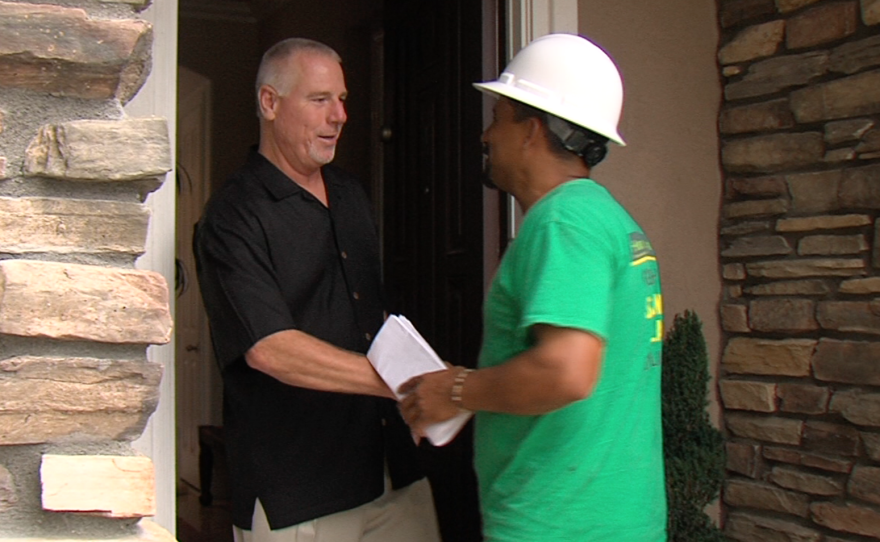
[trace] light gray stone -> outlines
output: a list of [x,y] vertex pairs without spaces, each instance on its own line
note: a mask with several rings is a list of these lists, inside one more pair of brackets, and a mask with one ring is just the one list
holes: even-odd
[[787,175],[786,180],[792,203],[792,211],[799,213],[814,213],[836,211],[839,207],[838,191],[843,174],[841,170],[826,171]]
[[822,83],[818,83],[792,92],[790,96],[791,106],[798,123],[806,123],[874,114],[880,112],[880,70],[874,70]]
[[776,383],[753,381],[724,379],[719,382],[719,389],[723,405],[728,409],[769,413],[776,411]]
[[830,293],[831,289],[823,280],[801,280],[799,281],[783,281],[773,282],[746,287],[745,292],[751,295],[823,295]]
[[835,393],[830,404],[831,411],[838,413],[845,419],[850,422],[857,425],[869,427],[880,427],[880,394],[876,393],[869,393],[859,390],[848,390],[846,391],[839,391]]
[[880,0],[861,0],[861,7],[862,19],[865,24],[869,26],[873,25],[880,24]]
[[812,520],[816,523],[834,530],[866,536],[880,538],[880,512],[870,508],[849,503],[843,504],[828,502],[815,502],[810,507]]
[[800,445],[805,422],[796,419],[770,416],[763,416],[750,414],[728,413],[725,420],[728,430],[737,437],[753,439],[777,444]]
[[0,513],[2,513],[12,509],[17,505],[18,499],[13,476],[3,465],[0,465]]
[[815,132],[804,132],[800,133],[784,133],[758,136],[724,142],[721,151],[723,165],[731,172],[771,172],[782,171],[818,163],[823,160],[825,150],[823,133]]
[[838,292],[848,294],[867,294],[880,293],[880,277],[869,277],[867,278],[851,279],[842,282]]
[[732,64],[769,56],[776,53],[785,36],[785,20],[777,20],[748,27],[741,31],[729,42],[721,48],[718,54],[719,61],[723,65]]
[[847,142],[859,141],[865,133],[875,126],[875,122],[869,118],[862,118],[860,119],[850,119],[830,122],[825,125],[825,141],[830,145],[836,145]]
[[781,260],[750,263],[746,264],[747,273],[751,276],[757,277],[787,279],[801,278],[815,276],[853,276],[866,274],[865,263],[862,259],[811,259],[807,260]]
[[787,255],[794,252],[787,239],[781,236],[776,235],[774,236],[760,236],[742,237],[734,239],[727,248],[724,248],[721,252],[722,257],[731,258],[737,258],[758,256],[779,255]]
[[149,417],[158,403],[162,366],[144,361],[123,361],[87,358],[43,358],[28,356],[19,356],[0,361],[0,388],[3,398],[3,408],[0,412],[0,445],[16,445],[75,440],[88,441],[97,439],[132,440],[141,434]]
[[781,487],[813,495],[830,496],[842,495],[844,492],[844,483],[839,479],[825,475],[814,474],[797,469],[788,467],[774,467],[769,477],[769,481]]
[[165,344],[171,338],[171,316],[169,310],[169,292],[164,278],[158,273],[150,271],[22,260],[7,260],[0,263],[0,333],[29,337],[135,344]]
[[797,332],[814,330],[819,328],[816,318],[816,305],[814,301],[807,299],[779,298],[756,299],[749,304],[749,323],[751,328],[756,331],[771,332]]
[[0,45],[0,85],[9,88],[18,88],[57,95],[91,99],[118,99],[124,103],[131,99],[143,85],[149,73],[151,64],[152,26],[144,20],[93,19],[82,9],[34,3],[20,3],[0,2],[0,35],[5,36]]
[[729,340],[724,350],[722,358],[722,367],[731,374],[775,375],[780,376],[809,376],[814,349],[817,345],[817,341],[810,339],[792,339],[780,340],[741,338],[734,338]]
[[36,138],[32,140],[26,152],[26,173],[32,175],[86,181],[125,181],[159,177],[172,169],[167,121],[161,118],[141,118],[121,120],[81,120],[43,127]]
[[844,255],[857,254],[867,251],[870,247],[863,234],[857,235],[824,235],[808,236],[801,239],[798,244],[798,254],[803,256],[820,255]]
[[119,253],[139,255],[144,253],[149,217],[149,212],[145,206],[134,203],[107,201],[39,198],[0,198],[0,245],[6,253],[18,254],[33,253]]
[[865,68],[880,65],[880,36],[873,36],[868,38],[856,41],[848,42],[834,49],[829,60],[829,68],[831,71],[849,74],[855,73]]
[[784,513],[806,518],[809,514],[809,497],[803,494],[784,490],[777,487],[751,481],[737,480],[730,480],[726,482],[723,496],[724,502],[730,506],[742,506]]
[[817,230],[827,230],[859,227],[869,225],[873,222],[870,216],[859,214],[849,214],[845,215],[832,215],[781,219],[777,221],[776,230],[780,232],[795,232]]
[[791,50],[804,48],[839,40],[854,33],[858,27],[858,7],[855,1],[821,4],[788,19],[786,30],[786,47]]
[[725,98],[730,101],[772,94],[791,87],[804,85],[825,74],[828,70],[829,58],[829,52],[820,51],[796,55],[789,55],[771,58],[754,63],[749,68],[746,74],[737,81],[729,82],[724,88]]
[[864,341],[845,341],[823,338],[819,342],[813,357],[813,366],[814,376],[820,381],[860,385],[871,385],[880,386],[880,343]]

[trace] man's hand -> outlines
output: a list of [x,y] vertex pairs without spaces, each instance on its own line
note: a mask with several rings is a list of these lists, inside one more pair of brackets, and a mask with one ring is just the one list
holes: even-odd
[[399,405],[402,416],[415,434],[424,437],[427,426],[453,418],[460,413],[459,409],[451,400],[451,391],[457,372],[454,368],[441,371],[427,373],[413,378],[399,387],[398,393],[406,395]]

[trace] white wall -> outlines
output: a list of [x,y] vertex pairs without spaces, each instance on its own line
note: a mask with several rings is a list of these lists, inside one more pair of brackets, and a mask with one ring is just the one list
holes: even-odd
[[605,48],[618,64],[624,78],[625,96],[621,132],[628,145],[622,149],[613,145],[607,159],[594,170],[595,179],[608,187],[644,228],[654,244],[660,264],[667,326],[671,325],[674,315],[688,309],[695,310],[702,320],[711,358],[717,367],[720,344],[718,308],[721,292],[718,243],[719,214],[722,194],[722,182],[719,161],[717,121],[721,90],[716,58],[718,36],[716,3],[712,0],[613,0],[579,0],[579,32]]

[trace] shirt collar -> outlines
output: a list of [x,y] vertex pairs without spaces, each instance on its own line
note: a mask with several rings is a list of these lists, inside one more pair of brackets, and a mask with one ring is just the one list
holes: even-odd
[[[255,174],[256,178],[260,180],[273,197],[277,200],[282,200],[297,193],[302,197],[314,197],[289,177],[266,158],[258,152],[256,147],[252,147],[248,162],[249,167]],[[321,168],[328,192],[332,192],[330,187],[336,184],[337,176],[332,166],[325,166]]]

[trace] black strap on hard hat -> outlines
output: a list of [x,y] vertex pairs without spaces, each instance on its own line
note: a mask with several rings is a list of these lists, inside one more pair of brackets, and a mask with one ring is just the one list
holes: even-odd
[[548,130],[559,138],[564,148],[581,157],[591,168],[603,160],[607,152],[607,138],[584,128],[574,125],[568,121],[548,112],[545,116]]

